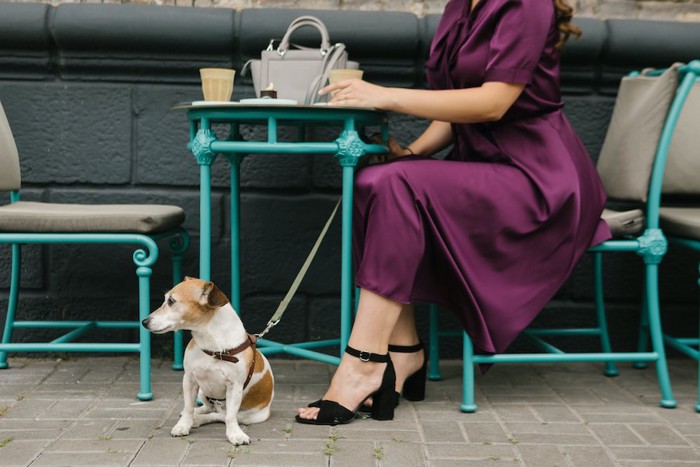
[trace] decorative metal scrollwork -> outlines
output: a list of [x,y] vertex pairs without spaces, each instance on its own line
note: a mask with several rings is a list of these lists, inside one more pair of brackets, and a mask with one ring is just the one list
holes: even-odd
[[216,157],[216,153],[212,152],[210,148],[211,143],[217,140],[215,133],[211,130],[203,129],[199,129],[191,144],[191,150],[196,159],[198,164],[203,165],[211,165]]
[[639,255],[644,257],[645,264],[659,264],[667,251],[668,243],[661,229],[647,229],[642,236],[638,238],[640,244]]
[[338,151],[336,155],[339,161],[340,165],[344,167],[349,166],[356,166],[358,161],[366,153],[365,144],[361,139],[357,131],[351,130],[344,130],[335,142],[338,144]]

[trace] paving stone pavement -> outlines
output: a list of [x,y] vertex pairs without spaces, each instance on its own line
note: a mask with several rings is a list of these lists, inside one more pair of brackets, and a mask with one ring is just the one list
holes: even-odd
[[405,467],[508,466],[641,467],[700,466],[700,416],[694,412],[698,366],[686,359],[670,360],[673,388],[680,407],[672,410],[657,407],[659,395],[653,368],[635,371],[623,363],[618,378],[604,378],[599,364],[539,365],[498,365],[477,379],[479,411],[471,415],[459,412],[461,392],[461,361],[442,362],[443,381],[428,383],[426,400],[419,403],[401,402],[393,421],[379,422],[367,418],[333,428],[294,424],[295,408],[321,396],[335,367],[310,361],[271,359],[277,387],[271,420],[244,428],[252,439],[252,445],[235,448],[226,441],[222,423],[195,428],[189,437],[173,438],[168,435],[182,406],[181,373],[172,371],[167,361],[154,361],[153,378],[154,401],[137,401],[138,361],[131,357],[72,357],[64,360],[10,359],[11,368],[0,371],[0,466],[338,466]]

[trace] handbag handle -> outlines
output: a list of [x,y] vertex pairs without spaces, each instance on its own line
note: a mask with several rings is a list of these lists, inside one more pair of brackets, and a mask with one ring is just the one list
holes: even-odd
[[283,56],[289,48],[290,40],[292,33],[298,29],[303,27],[312,26],[316,28],[321,34],[321,46],[320,51],[321,55],[325,55],[331,46],[328,32],[324,24],[318,18],[311,16],[301,16],[294,20],[289,26],[280,44],[277,49],[277,53],[281,56]]
[[315,103],[318,96],[318,92],[325,84],[328,79],[330,70],[334,68],[344,52],[345,52],[345,45],[342,43],[338,43],[333,46],[331,51],[324,57],[321,73],[313,80],[307,91],[304,103],[308,105]]

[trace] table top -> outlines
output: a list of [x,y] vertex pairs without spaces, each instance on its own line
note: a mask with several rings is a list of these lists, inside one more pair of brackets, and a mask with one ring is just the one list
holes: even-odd
[[258,122],[273,118],[285,121],[301,121],[307,123],[327,123],[331,121],[341,122],[345,120],[352,119],[361,124],[379,124],[387,122],[388,117],[385,111],[365,107],[333,106],[322,104],[307,105],[297,104],[251,103],[227,102],[213,102],[197,101],[193,103],[184,103],[174,106],[172,110],[186,110],[189,120],[199,120],[203,118],[207,118],[212,121],[223,121]]

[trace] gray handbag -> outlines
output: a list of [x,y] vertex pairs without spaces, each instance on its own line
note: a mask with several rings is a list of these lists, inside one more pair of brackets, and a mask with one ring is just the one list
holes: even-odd
[[[314,104],[318,98],[318,91],[324,86],[330,70],[336,68],[346,68],[350,66],[357,68],[357,63],[348,63],[348,56],[343,43],[331,45],[327,29],[323,23],[318,18],[311,16],[301,16],[293,21],[289,26],[279,46],[275,49],[273,45],[274,39],[270,41],[267,49],[262,51],[260,60],[251,60],[245,65],[241,74],[245,74],[245,67],[250,66],[256,96],[260,98],[260,91],[268,87],[272,83],[279,99],[291,99],[304,104]],[[293,46],[290,41],[293,33],[303,27],[314,27],[321,33],[321,46],[317,49],[297,46]]]

